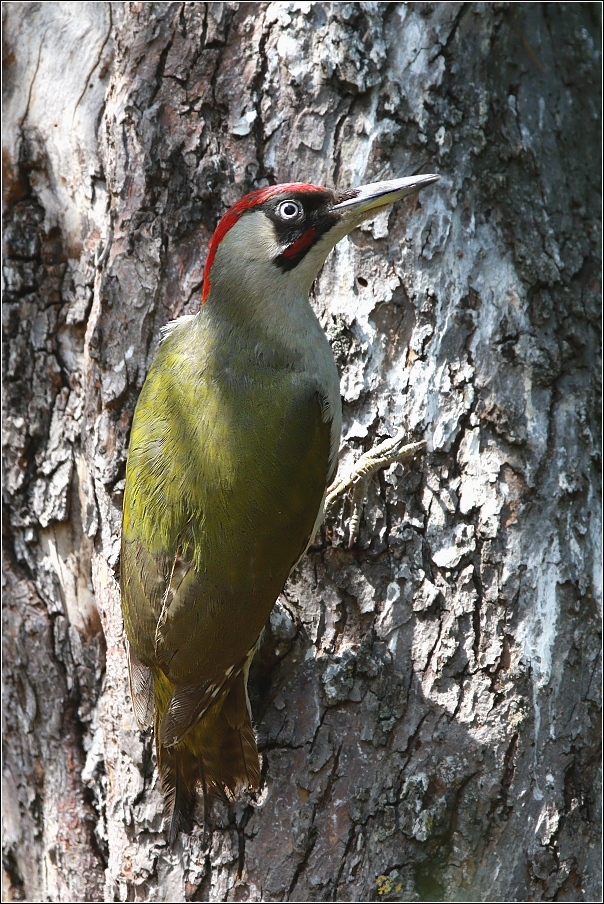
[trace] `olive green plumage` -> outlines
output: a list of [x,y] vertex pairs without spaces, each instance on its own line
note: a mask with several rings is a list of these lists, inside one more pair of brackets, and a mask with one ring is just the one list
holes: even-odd
[[256,644],[273,605],[294,565],[304,552],[320,519],[324,495],[336,468],[341,422],[338,373],[328,341],[307,299],[311,285],[333,246],[377,209],[439,179],[432,175],[389,180],[339,193],[303,182],[259,188],[236,203],[222,218],[210,243],[204,271],[202,311],[170,324],[143,387],[134,416],[126,473],[121,556],[122,609],[129,646],[130,684],[135,715],[141,728],[154,723],[158,765],[173,839],[190,812],[197,783],[202,784],[206,814],[209,794],[235,794],[240,784],[258,788],[260,770],[247,693],[247,675]]
[[175,326],[159,348],[138,401],[132,427],[125,488],[121,564],[122,608],[130,649],[131,687],[136,718],[143,727],[154,717],[158,761],[168,811],[173,814],[172,837],[190,807],[198,780],[206,793],[236,792],[238,785],[259,786],[259,764],[245,688],[251,655],[272,607],[292,568],[307,547],[325,490],[330,466],[330,428],[318,380],[286,361],[260,362],[251,342],[231,343],[229,352],[203,311]]

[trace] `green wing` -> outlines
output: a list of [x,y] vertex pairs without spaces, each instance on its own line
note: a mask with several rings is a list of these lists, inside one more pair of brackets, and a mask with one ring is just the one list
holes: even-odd
[[134,418],[127,468],[122,543],[122,601],[127,638],[142,667],[159,668],[181,691],[183,709],[192,710],[190,700],[214,699],[225,692],[241,671],[292,568],[308,544],[327,483],[330,454],[330,429],[320,388],[311,376],[280,368],[259,367],[255,357],[225,364],[190,331],[175,331],[160,347],[140,396]]

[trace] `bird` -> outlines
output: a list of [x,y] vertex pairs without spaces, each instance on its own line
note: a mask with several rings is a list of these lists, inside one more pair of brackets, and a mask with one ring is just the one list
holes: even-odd
[[309,302],[309,292],[331,249],[351,231],[385,207],[440,179],[434,174],[399,178],[339,191],[302,181],[264,186],[244,196],[222,216],[208,246],[199,312],[167,323],[135,407],[126,466],[120,562],[121,597],[132,704],[137,725],[144,730],[153,725],[157,761],[171,845],[181,830],[188,831],[199,787],[203,793],[205,834],[211,798],[233,799],[245,788],[259,790],[260,764],[247,686],[251,661],[269,615],[290,574],[307,549],[321,521],[326,492],[337,471],[342,415],[338,373],[329,342]]

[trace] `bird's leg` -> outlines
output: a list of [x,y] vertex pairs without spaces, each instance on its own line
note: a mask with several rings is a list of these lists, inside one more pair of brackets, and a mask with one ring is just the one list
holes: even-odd
[[349,547],[353,546],[357,538],[361,514],[366,498],[370,479],[378,470],[387,467],[396,462],[404,462],[411,459],[427,445],[425,441],[403,444],[406,437],[404,431],[399,431],[395,436],[386,440],[362,455],[359,459],[345,475],[336,479],[326,496],[324,509],[326,516],[339,498],[352,489],[352,513],[350,519],[350,528]]

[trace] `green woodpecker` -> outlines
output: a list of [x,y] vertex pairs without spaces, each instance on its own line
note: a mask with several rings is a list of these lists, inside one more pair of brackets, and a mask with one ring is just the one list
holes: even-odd
[[248,671],[261,631],[292,569],[305,552],[321,519],[326,490],[336,473],[341,425],[339,378],[330,345],[307,299],[313,282],[334,244],[381,208],[439,179],[434,174],[376,183],[341,192],[306,183],[279,184],[251,192],[226,212],[212,237],[205,266],[201,310],[168,324],[138,400],[132,426],[125,485],[121,555],[122,608],[129,647],[130,688],[135,716],[140,728],[154,727],[158,764],[172,841],[190,813],[198,783],[202,786],[205,810],[212,795],[233,797],[241,786],[259,787],[260,767],[247,690]]

